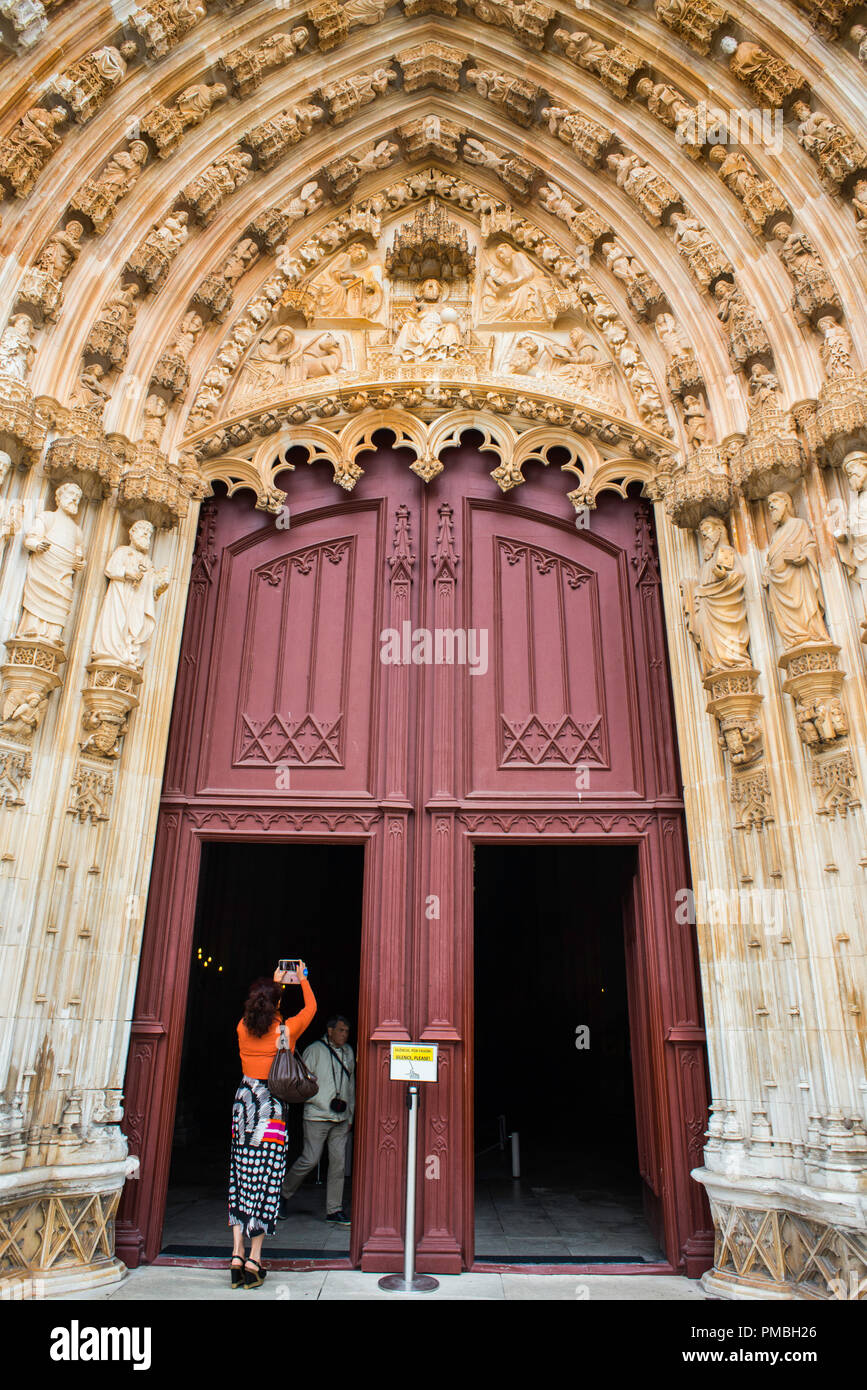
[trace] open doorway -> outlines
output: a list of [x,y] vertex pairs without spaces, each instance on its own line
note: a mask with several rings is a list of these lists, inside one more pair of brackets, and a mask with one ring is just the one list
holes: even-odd
[[[646,1219],[637,1151],[624,923],[636,874],[636,851],[632,846],[478,845],[475,851],[475,1258],[537,1263],[652,1263],[666,1259]],[[520,1178],[513,1178],[511,1133],[519,1136]]]
[[[241,1075],[236,1030],[250,981],[273,971],[280,957],[300,956],[306,961],[319,1008],[300,1044],[302,1049],[323,1035],[328,1017],[339,1012],[351,1021],[350,1043],[357,1055],[357,1041],[364,849],[359,845],[209,842],[203,845],[189,984],[188,1003],[161,1254],[172,1255],[224,1256],[231,1242],[226,1221],[232,1099]],[[325,1224],[325,1156],[320,1171],[310,1175],[289,1204],[289,1214],[265,1244],[269,1257],[334,1257],[349,1252],[350,1229]],[[290,1107],[288,1167],[302,1148],[301,1105]],[[301,991],[291,986],[287,1014],[301,1009]],[[344,1206],[348,1210],[351,1179],[348,1175]]]

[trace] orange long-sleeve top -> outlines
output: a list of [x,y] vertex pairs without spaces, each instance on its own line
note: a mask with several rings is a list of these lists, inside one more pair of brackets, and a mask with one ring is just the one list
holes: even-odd
[[[278,1010],[270,1030],[259,1038],[250,1033],[242,1018],[237,1027],[240,1056],[243,1074],[251,1078],[266,1081],[276,1052],[282,1017]],[[306,976],[300,980],[305,1005],[299,1013],[285,1021],[293,1053],[297,1042],[315,1015],[317,1006],[314,994]]]

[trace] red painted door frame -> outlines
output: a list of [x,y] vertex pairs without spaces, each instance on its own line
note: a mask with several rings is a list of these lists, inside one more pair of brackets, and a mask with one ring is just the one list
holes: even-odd
[[[456,1273],[473,1259],[473,842],[637,844],[639,866],[627,926],[627,965],[634,1062],[641,1170],[650,1209],[671,1266],[694,1275],[711,1264],[712,1242],[705,1196],[688,1171],[700,1162],[708,1099],[694,939],[673,921],[674,892],[689,882],[658,580],[648,508],[632,499],[601,505],[592,536],[575,536],[555,473],[533,477],[517,501],[491,499],[487,472],[470,453],[425,487],[387,450],[349,498],[335,504],[323,478],[308,469],[293,478],[293,530],[285,535],[235,502],[206,505],[192,577],[127,1070],[125,1129],[142,1170],[125,1191],[117,1227],[117,1252],[131,1265],[159,1251],[184,1025],[202,838],[366,843],[358,1052],[362,1101],[357,1112],[352,1259],[364,1269],[390,1271],[402,1267],[404,1089],[388,1080],[389,1042],[414,1037],[440,1043],[440,1081],[422,1097],[420,1153],[439,1156],[440,1180],[418,1185],[418,1266],[436,1273]],[[222,630],[245,622],[237,601],[261,605],[270,628],[288,630],[285,603],[303,605],[315,580],[317,595],[331,584],[326,615],[363,654],[381,629],[409,621],[436,630],[488,624],[508,681],[478,682],[454,665],[359,669],[346,693],[347,665],[329,671],[316,652],[309,656],[320,700],[341,708],[332,767],[299,769],[300,792],[277,798],[237,741],[224,712],[249,675],[234,675],[220,697],[215,683],[233,659]],[[531,682],[536,706],[567,692],[567,714],[583,705],[601,714],[565,729],[567,740],[583,739],[612,788],[581,805],[565,800],[555,750],[537,766],[521,767],[542,737],[514,701],[533,642]],[[291,683],[292,672],[256,674],[254,693]],[[547,629],[560,601],[564,651]],[[589,667],[573,655],[590,642],[600,647]],[[428,921],[424,906],[432,893],[440,900],[440,918]],[[252,660],[270,659],[251,628]],[[565,727],[557,708],[540,728]],[[307,640],[294,617],[297,644]]]

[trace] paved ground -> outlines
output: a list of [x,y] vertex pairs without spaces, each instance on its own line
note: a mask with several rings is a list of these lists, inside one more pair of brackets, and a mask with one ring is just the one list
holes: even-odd
[[412,1299],[419,1302],[462,1299],[491,1300],[707,1301],[698,1283],[678,1276],[628,1275],[543,1275],[528,1273],[471,1273],[441,1278],[439,1288],[432,1293],[411,1295],[384,1292],[378,1288],[378,1275],[352,1271],[319,1270],[296,1272],[270,1272],[261,1289],[232,1291],[227,1270],[151,1266],[132,1270],[122,1284],[106,1292],[70,1295],[70,1301],[102,1301],[247,1300],[272,1301]]

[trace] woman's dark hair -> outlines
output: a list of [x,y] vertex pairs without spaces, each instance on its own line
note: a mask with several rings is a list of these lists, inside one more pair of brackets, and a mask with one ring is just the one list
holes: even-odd
[[268,977],[261,977],[252,983],[244,1008],[243,1021],[248,1031],[255,1037],[262,1037],[268,1032],[274,1020],[281,998],[281,986]]

